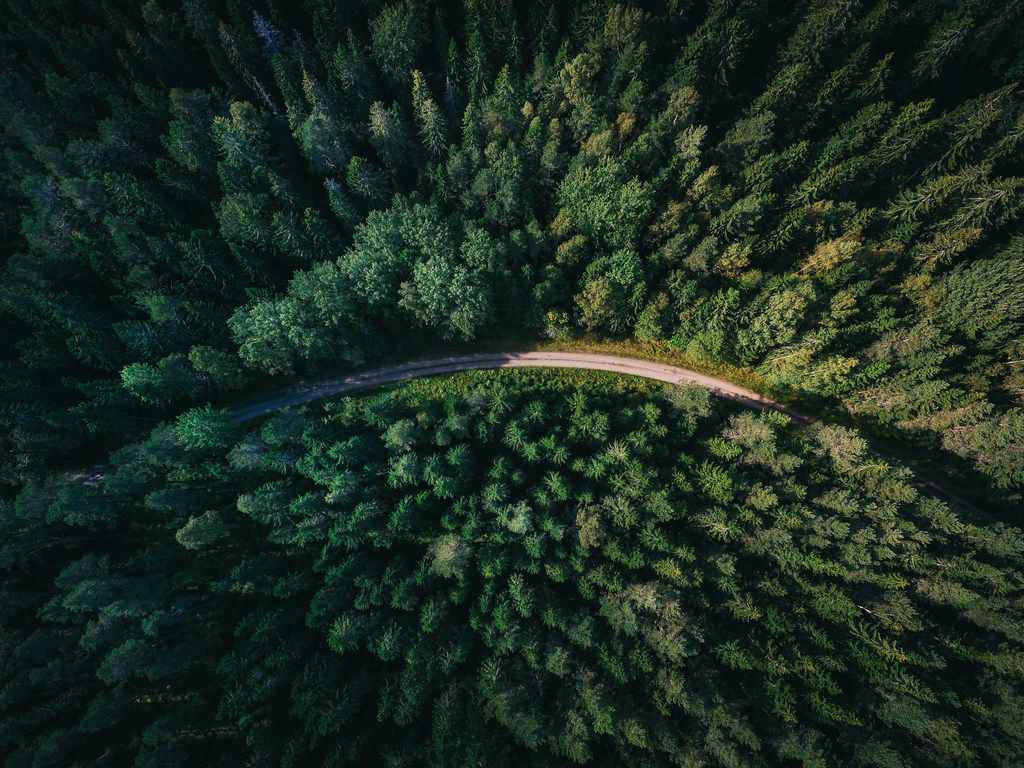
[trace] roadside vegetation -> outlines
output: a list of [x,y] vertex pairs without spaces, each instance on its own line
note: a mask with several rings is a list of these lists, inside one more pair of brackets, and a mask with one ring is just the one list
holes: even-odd
[[371,2],[340,10],[331,3],[40,2],[9,1],[0,100],[4,125],[1,324],[12,343],[1,350],[5,482],[14,486],[52,466],[74,467],[195,403],[228,401],[239,388],[270,375],[294,376],[447,345],[506,337],[654,341],[710,368],[749,371],[768,391],[829,404],[943,462],[964,482],[1019,503],[1024,474],[1023,261],[1021,231],[1024,125],[1019,88],[1024,10],[994,0],[841,2],[485,3]]

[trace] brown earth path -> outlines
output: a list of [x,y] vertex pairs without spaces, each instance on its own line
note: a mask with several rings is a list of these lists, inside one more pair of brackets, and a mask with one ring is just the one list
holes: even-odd
[[792,408],[739,385],[685,368],[634,358],[592,353],[556,352],[511,352],[507,353],[488,353],[436,358],[374,369],[360,373],[293,385],[273,397],[253,402],[233,409],[234,419],[238,422],[248,421],[285,407],[416,378],[454,373],[468,370],[530,367],[588,369],[637,376],[673,384],[684,384],[706,388],[716,396],[736,401],[755,408],[782,411],[799,422],[809,423],[814,420]]

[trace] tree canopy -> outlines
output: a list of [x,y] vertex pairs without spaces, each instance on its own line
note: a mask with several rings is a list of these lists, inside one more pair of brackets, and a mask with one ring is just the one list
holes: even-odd
[[[1021,519],[1024,497],[1024,4],[1018,0],[443,0],[0,0],[0,514],[0,750],[5,766],[336,765],[918,766],[1009,766],[1021,763]],[[625,348],[734,379],[822,418],[814,429],[712,403],[708,394],[574,374],[480,374],[344,399],[240,425],[229,408],[274,386],[506,339]]]
[[[963,517],[902,468],[879,461],[856,432],[841,426],[797,428],[785,416],[711,404],[710,394],[599,374],[512,371],[466,374],[277,414],[251,430],[228,432],[214,411],[193,411],[118,454],[94,489],[69,479],[22,491],[6,518],[0,561],[19,576],[5,583],[7,616],[38,604],[38,626],[8,635],[0,733],[13,759],[87,764],[103,755],[116,762],[236,764],[241,753],[253,764],[724,765],[1012,765],[1024,756],[1020,673],[1024,642],[1018,606],[1024,583],[1024,534],[1017,528]],[[97,527],[116,531],[50,567],[52,587],[23,592],[38,577],[37,554]]]

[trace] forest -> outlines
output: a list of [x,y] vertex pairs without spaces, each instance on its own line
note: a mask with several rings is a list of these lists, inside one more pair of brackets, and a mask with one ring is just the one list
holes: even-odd
[[[0,760],[5,767],[463,765],[1007,767],[1024,764],[1024,114],[1024,0],[294,0],[0,0],[0,377]],[[599,373],[502,371],[427,379],[284,410],[243,425],[231,408],[284,385],[454,350],[544,346],[568,350],[609,346],[730,377],[817,417],[812,425],[713,398],[708,391]]]

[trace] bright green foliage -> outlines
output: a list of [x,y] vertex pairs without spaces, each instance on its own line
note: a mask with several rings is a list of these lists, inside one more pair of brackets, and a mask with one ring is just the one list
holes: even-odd
[[195,408],[181,414],[176,421],[174,430],[176,439],[187,449],[196,450],[225,448],[230,444],[236,431],[230,414],[225,411],[217,411],[208,406],[204,408]]
[[159,403],[185,399],[203,390],[203,377],[192,368],[188,360],[184,355],[176,354],[163,359],[155,366],[144,363],[134,363],[124,368],[121,373],[122,385],[137,397],[146,402]]
[[227,530],[219,513],[211,510],[201,515],[190,518],[187,524],[176,532],[175,537],[179,544],[190,550],[200,550],[208,548],[227,535]]

